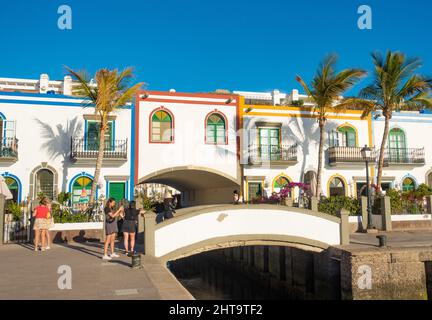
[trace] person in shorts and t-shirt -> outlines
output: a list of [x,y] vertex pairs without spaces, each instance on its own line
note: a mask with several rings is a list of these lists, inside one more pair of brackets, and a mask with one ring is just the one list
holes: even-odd
[[35,232],[34,247],[34,251],[38,251],[39,240],[41,240],[41,251],[45,251],[47,234],[50,224],[50,210],[48,206],[49,200],[45,197],[40,201],[40,205],[35,208],[33,212],[33,216],[35,219],[34,226],[33,228]]

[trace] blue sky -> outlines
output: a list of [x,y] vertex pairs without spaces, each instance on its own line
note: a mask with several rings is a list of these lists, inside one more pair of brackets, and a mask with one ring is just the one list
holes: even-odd
[[[318,64],[327,53],[336,52],[340,58],[338,66],[342,68],[353,66],[371,69],[370,52],[374,50],[398,50],[423,59],[422,73],[432,75],[431,36],[432,2],[428,0],[395,1],[371,0],[305,0],[299,1],[277,0],[256,1],[248,0],[170,0],[115,0],[60,0],[15,0],[0,2],[0,77],[38,78],[41,73],[48,73],[51,79],[62,79],[65,73],[64,64],[76,69],[87,69],[92,75],[98,68],[134,66],[137,80],[146,82],[150,90],[167,90],[174,87],[177,91],[205,92],[217,89],[264,91],[276,88],[285,91],[300,87],[294,80],[296,73],[308,80],[313,76]],[[373,30],[359,30],[357,26],[357,9],[363,3],[373,8]],[[72,7],[73,30],[61,30],[57,28],[57,9],[62,3]],[[365,79],[354,91],[366,83]]]

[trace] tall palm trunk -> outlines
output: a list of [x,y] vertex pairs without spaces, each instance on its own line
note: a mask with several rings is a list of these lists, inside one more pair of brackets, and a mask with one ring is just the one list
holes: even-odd
[[377,183],[377,192],[381,192],[382,173],[383,169],[384,161],[384,157],[385,149],[389,133],[389,131],[390,117],[386,114],[384,115],[385,119],[385,123],[382,141],[381,145],[379,158],[378,162]]
[[323,154],[324,136],[324,124],[325,124],[324,120],[320,119],[319,122],[319,126],[320,138],[319,143],[318,160],[317,179],[317,183],[315,196],[319,197],[321,193],[321,183],[322,163]]
[[105,118],[105,116],[101,121],[100,131],[99,144],[98,154],[96,164],[93,183],[92,186],[89,202],[91,204],[93,204],[95,199],[97,185],[99,180],[100,173],[103,161],[105,146],[105,134],[107,126],[107,122]]

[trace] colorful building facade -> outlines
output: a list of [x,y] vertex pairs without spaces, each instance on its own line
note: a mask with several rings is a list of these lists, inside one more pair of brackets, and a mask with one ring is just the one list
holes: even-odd
[[14,200],[19,202],[34,199],[41,193],[55,200],[60,192],[70,192],[72,205],[77,207],[88,201],[93,183],[98,183],[97,195],[112,196],[119,200],[130,198],[131,182],[130,178],[131,168],[130,164],[131,152],[130,138],[131,134],[131,107],[127,106],[117,113],[110,116],[105,155],[100,181],[93,182],[94,167],[98,148],[99,120],[92,107],[83,108],[83,102],[80,98],[55,94],[10,92],[0,92],[0,173],[4,176],[14,195]]
[[[60,192],[70,192],[72,204],[77,207],[89,200],[92,183],[98,183],[97,195],[111,196],[117,199],[133,199],[136,185],[149,184],[166,185],[180,191],[183,206],[232,202],[234,189],[247,200],[279,192],[288,182],[303,182],[315,188],[317,181],[319,130],[310,99],[294,90],[287,94],[275,90],[269,93],[244,91],[205,93],[185,93],[142,90],[136,97],[135,102],[111,115],[101,179],[94,182],[93,175],[98,146],[98,117],[92,108],[82,108],[82,99],[69,95],[74,84],[65,78],[65,83],[48,81],[42,75],[40,81],[0,78],[0,170],[17,202],[34,199],[41,192],[55,199]],[[366,182],[365,165],[360,150],[365,145],[379,151],[384,125],[383,117],[377,112],[363,119],[359,110],[348,110],[339,114],[329,111],[325,128],[321,188],[323,196],[340,195],[355,197],[364,194]],[[395,112],[391,121],[383,174],[383,189],[394,188],[410,190],[422,183],[432,184],[432,145],[427,141],[432,132],[432,113],[414,112]],[[376,174],[376,165],[371,161],[370,173],[373,178]],[[296,189],[291,192],[294,199],[298,198],[300,190]]]

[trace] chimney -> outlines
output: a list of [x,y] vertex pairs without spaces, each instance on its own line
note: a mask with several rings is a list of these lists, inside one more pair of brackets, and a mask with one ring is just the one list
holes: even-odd
[[297,89],[293,89],[291,95],[291,102],[294,101],[298,101],[299,99],[299,93]]
[[39,84],[39,93],[47,93],[47,92],[49,88],[49,78],[48,74],[41,74]]
[[66,95],[72,95],[72,77],[68,75],[64,77],[63,88],[63,94]]
[[276,89],[272,91],[272,95],[273,105],[280,105],[281,98],[280,93],[280,91]]

